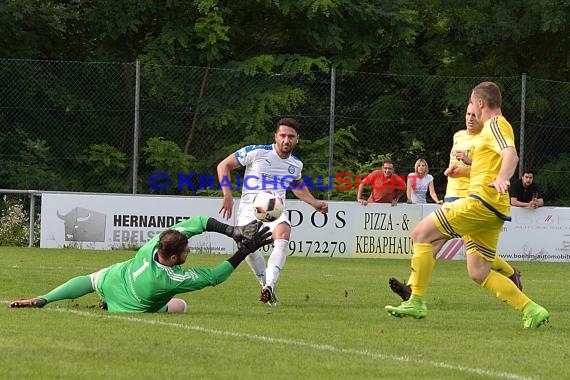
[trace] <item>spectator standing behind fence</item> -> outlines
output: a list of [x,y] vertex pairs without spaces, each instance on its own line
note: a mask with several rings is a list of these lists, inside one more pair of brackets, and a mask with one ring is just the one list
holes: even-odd
[[426,204],[427,200],[426,198],[428,190],[433,201],[437,204],[442,204],[443,202],[439,200],[434,188],[433,177],[429,172],[429,167],[427,161],[423,159],[418,159],[415,163],[413,173],[408,174],[406,190],[407,199],[407,203],[420,204]]
[[[382,170],[374,170],[363,179],[359,186],[357,196],[357,201],[363,205],[367,205],[369,203],[391,203],[392,207],[396,205],[401,197],[406,191],[406,184],[404,179],[400,176],[394,173],[394,164],[390,159],[383,162]],[[370,185],[372,188],[371,193],[366,201],[363,197],[364,186]]]
[[534,178],[534,171],[527,169],[525,169],[521,178],[513,184],[510,190],[510,201],[512,206],[531,208],[536,208],[544,206],[544,200],[538,189],[537,185],[533,182]]

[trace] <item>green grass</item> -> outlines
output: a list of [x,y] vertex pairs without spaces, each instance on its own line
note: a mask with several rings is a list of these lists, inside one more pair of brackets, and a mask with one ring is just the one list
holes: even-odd
[[[223,285],[182,295],[190,307],[186,315],[152,314],[109,314],[96,308],[98,299],[94,293],[77,300],[53,303],[42,309],[8,309],[8,300],[42,294],[73,276],[88,273],[132,256],[134,252],[110,251],[48,250],[0,247],[0,256],[0,379],[144,379],[167,378],[204,379],[457,379],[569,378],[570,303],[567,296],[569,264],[518,262],[527,295],[551,310],[551,323],[546,328],[522,330],[521,313],[505,305],[467,278],[464,262],[437,262],[428,296],[428,316],[425,320],[397,319],[384,314],[385,304],[399,304],[398,298],[390,292],[386,281],[391,276],[406,278],[410,260],[289,258],[277,288],[282,304],[276,309],[257,302],[259,289],[245,262]],[[226,257],[210,255],[192,255],[188,263],[197,266],[213,266]]]

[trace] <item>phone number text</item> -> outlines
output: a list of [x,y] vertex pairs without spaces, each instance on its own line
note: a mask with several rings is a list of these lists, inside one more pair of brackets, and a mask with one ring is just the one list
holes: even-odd
[[[336,254],[346,254],[346,243],[342,241],[325,241],[307,240],[301,241],[289,240],[289,256],[297,254],[304,254],[305,256],[314,255],[330,255],[331,258]],[[272,249],[272,245],[266,245],[260,249],[264,253],[269,253]]]

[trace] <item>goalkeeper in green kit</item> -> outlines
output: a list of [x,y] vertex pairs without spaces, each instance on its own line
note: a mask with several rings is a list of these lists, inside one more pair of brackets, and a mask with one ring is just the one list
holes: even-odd
[[[262,222],[255,222],[242,226],[231,226],[206,216],[195,216],[170,227],[141,247],[132,259],[111,266],[91,274],[75,277],[44,295],[32,298],[13,301],[9,304],[10,309],[28,307],[40,308],[51,302],[67,299],[75,299],[95,291],[102,298],[99,306],[111,312],[186,312],[187,306],[186,301],[173,297],[177,294],[199,290],[209,286],[214,286],[224,282],[244,259],[247,255],[272,242],[271,233],[268,227],[261,228]],[[206,231],[221,233],[233,238],[237,242],[239,249],[229,258],[213,268],[199,268],[191,267],[184,269],[181,266],[186,260],[189,253],[188,238]]]

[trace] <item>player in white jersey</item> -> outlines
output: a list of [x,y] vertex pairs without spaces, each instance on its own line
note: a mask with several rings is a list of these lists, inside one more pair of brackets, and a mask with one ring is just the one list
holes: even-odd
[[[218,164],[217,171],[218,177],[224,196],[220,210],[223,218],[227,219],[231,218],[234,203],[231,191],[231,170],[241,167],[245,168],[241,200],[237,216],[237,223],[247,223],[255,219],[252,203],[256,194],[263,191],[271,191],[276,193],[285,200],[286,190],[291,190],[297,198],[307,203],[321,213],[328,213],[328,204],[315,198],[309,191],[307,186],[302,186],[302,162],[291,153],[299,142],[299,123],[293,118],[283,118],[278,121],[275,132],[275,142],[270,145],[253,145],[244,147],[231,154]],[[276,306],[279,302],[275,292],[275,285],[283,268],[289,251],[288,246],[291,230],[291,224],[285,211],[277,220],[265,224],[270,227],[274,241],[273,249],[268,259],[266,268],[264,259],[260,252],[251,253],[246,259],[262,287],[260,298],[261,302]]]

